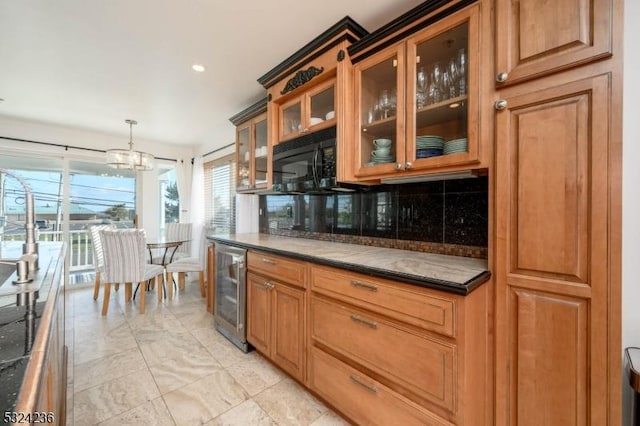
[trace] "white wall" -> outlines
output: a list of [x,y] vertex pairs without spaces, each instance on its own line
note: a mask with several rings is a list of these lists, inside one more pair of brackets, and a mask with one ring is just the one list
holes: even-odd
[[[623,219],[622,316],[623,320],[622,333],[622,347],[640,346],[640,186],[640,48],[640,34],[636,27],[640,18],[640,2],[636,0],[626,0],[624,15],[624,48],[623,149]],[[623,425],[631,425],[631,420],[628,416],[633,394],[628,383],[626,371],[622,380],[625,419]]]

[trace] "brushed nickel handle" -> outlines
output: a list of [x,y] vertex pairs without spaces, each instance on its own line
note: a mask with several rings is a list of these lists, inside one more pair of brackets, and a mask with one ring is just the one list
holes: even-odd
[[272,265],[276,265],[278,263],[275,261],[270,259],[264,258],[262,258],[262,262],[265,263]]
[[506,81],[508,77],[508,73],[506,72],[501,72],[496,75],[496,81],[500,83],[502,83]]
[[378,290],[377,286],[360,282],[358,281],[351,281],[351,286],[367,290],[374,292],[377,292]]
[[272,290],[274,288],[274,284],[268,281],[267,280],[264,284],[264,285],[267,289]]
[[356,315],[351,315],[350,317],[352,321],[363,325],[373,329],[377,329],[377,323],[365,320],[360,317]]
[[412,167],[412,163],[410,162],[406,162],[405,165],[405,169],[411,169]]
[[402,164],[400,163],[396,163],[395,168],[397,170],[403,170],[404,168]]
[[507,105],[507,101],[503,99],[502,99],[495,102],[495,109],[498,110],[502,110],[506,109]]
[[358,376],[354,375],[350,375],[350,379],[355,383],[366,389],[368,391],[375,394],[377,393],[377,388],[373,386],[367,384],[361,381],[361,380]]

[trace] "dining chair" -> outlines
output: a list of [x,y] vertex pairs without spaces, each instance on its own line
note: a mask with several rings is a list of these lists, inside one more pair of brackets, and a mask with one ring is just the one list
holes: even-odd
[[174,251],[170,251],[166,254],[170,259],[163,259],[163,256],[154,256],[152,263],[160,264],[164,261],[173,261],[191,256],[191,246],[190,241],[192,237],[192,223],[165,223],[165,241],[185,241]]
[[198,272],[199,276],[199,283],[201,296],[205,297],[206,293],[205,286],[205,282],[204,278],[206,269],[206,251],[207,241],[206,237],[207,233],[207,228],[203,226],[201,231],[197,257],[187,257],[179,259],[167,265],[166,268],[168,274],[167,281],[170,286],[172,281],[170,278],[172,273],[178,273],[178,288],[183,291],[185,287],[185,273],[190,272]]
[[99,231],[106,230],[116,230],[117,228],[113,225],[94,225],[89,227],[89,235],[91,240],[93,253],[93,260],[95,271],[94,290],[93,297],[94,301],[98,299],[100,286],[101,274],[103,266],[103,249]]
[[110,294],[110,284],[125,283],[125,301],[131,300],[132,292],[132,283],[143,284],[143,291],[141,291],[139,312],[144,315],[145,309],[145,297],[146,289],[144,285],[148,280],[160,278],[160,282],[157,286],[158,301],[162,301],[162,292],[164,277],[164,266],[146,263],[146,243],[144,230],[118,230],[114,231],[104,230],[100,231],[100,237],[102,242],[104,261],[102,276],[104,288],[104,295],[102,315],[106,315],[108,310]]

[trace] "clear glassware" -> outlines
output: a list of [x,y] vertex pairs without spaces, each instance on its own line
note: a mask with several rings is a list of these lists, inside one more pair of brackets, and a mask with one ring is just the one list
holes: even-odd
[[442,74],[442,81],[440,89],[441,91],[443,101],[444,100],[448,99],[451,97],[450,90],[452,88],[452,84],[450,75],[448,71],[444,71]]
[[460,76],[458,64],[457,59],[452,57],[449,61],[447,66],[447,70],[451,78],[450,97],[456,97],[459,92],[459,80]]
[[466,94],[467,84],[466,79],[467,69],[466,71],[467,63],[467,58],[465,48],[458,49],[457,58],[458,71],[459,75],[458,80],[459,95],[461,96]]
[[378,105],[382,113],[382,118],[384,119],[388,118],[389,114],[392,109],[392,99],[390,94],[388,90],[385,89],[381,91],[379,98]]

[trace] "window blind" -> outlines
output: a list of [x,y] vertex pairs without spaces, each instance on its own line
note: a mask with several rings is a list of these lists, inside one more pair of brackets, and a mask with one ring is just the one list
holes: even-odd
[[235,233],[236,202],[235,204],[236,172],[236,167],[235,154],[231,154],[206,163],[203,166],[205,174],[205,218],[213,233],[217,234]]

